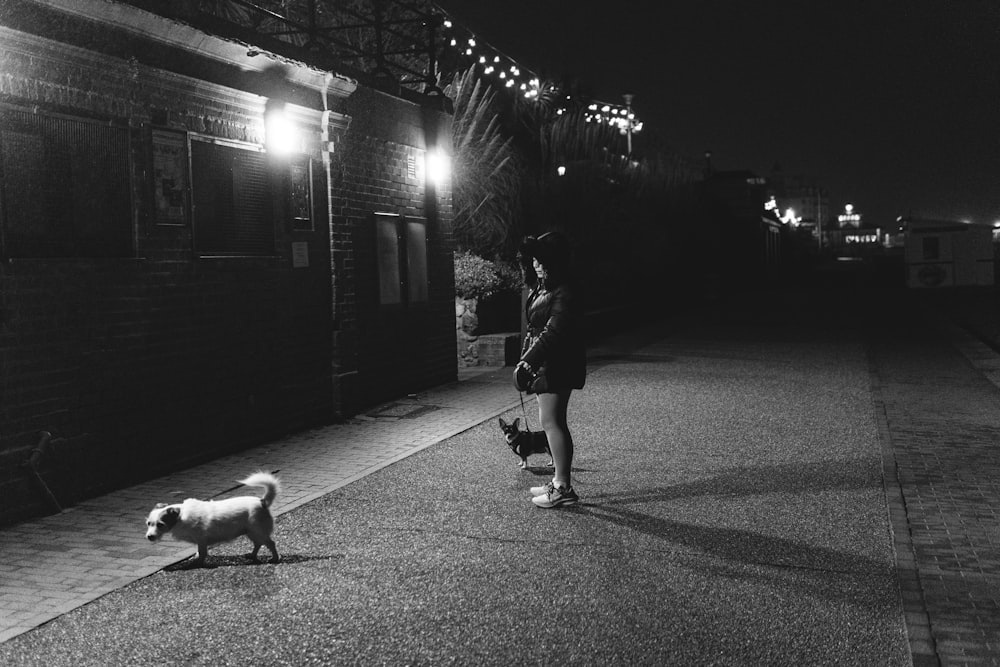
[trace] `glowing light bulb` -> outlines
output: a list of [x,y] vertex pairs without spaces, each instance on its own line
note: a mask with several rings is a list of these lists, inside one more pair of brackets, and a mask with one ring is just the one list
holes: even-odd
[[448,156],[439,150],[434,150],[427,153],[425,160],[427,177],[436,187],[442,185],[450,172],[450,162]]
[[265,116],[265,136],[267,149],[279,155],[288,155],[301,149],[302,139],[296,126],[285,113],[284,109],[272,109]]

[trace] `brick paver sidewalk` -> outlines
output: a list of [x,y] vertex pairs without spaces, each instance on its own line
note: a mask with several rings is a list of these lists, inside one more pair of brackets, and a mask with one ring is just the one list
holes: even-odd
[[273,509],[277,516],[519,405],[517,395],[510,383],[509,368],[463,373],[464,379],[376,409],[346,423],[314,429],[164,477],[89,500],[55,515],[11,526],[0,531],[0,643],[193,554],[194,546],[168,539],[155,544],[144,541],[145,516],[156,502],[176,502],[190,496],[205,499],[246,493],[233,490],[235,481],[258,469],[278,471],[284,487]]
[[896,547],[898,572],[914,665],[1000,665],[1000,406],[1000,356],[966,332],[946,323],[941,326],[955,349],[928,341],[922,336],[901,335],[892,345],[876,352],[873,370],[873,391],[885,464],[885,484]]

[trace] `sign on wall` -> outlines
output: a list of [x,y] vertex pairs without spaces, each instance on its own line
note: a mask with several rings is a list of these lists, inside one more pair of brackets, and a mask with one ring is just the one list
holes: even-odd
[[188,209],[186,202],[188,187],[188,168],[186,142],[186,137],[184,133],[153,129],[152,137],[155,220],[157,224],[168,225],[188,225]]

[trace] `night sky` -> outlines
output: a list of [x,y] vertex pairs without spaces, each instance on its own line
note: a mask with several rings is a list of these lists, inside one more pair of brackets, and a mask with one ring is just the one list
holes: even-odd
[[988,223],[1000,220],[1000,2],[993,0],[790,0],[754,2],[707,0],[592,3],[578,0],[440,0],[438,4],[489,44],[547,80],[568,74],[590,84],[596,98],[621,104],[623,92],[635,93],[635,113],[672,150],[699,160],[710,149],[716,169],[749,169],[767,177],[777,163],[786,175],[800,175],[828,190],[833,215],[850,201],[869,223],[891,222],[900,214]]

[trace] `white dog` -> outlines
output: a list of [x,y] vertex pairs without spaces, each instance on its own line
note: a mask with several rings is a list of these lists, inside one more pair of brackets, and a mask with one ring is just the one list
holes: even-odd
[[203,564],[207,555],[209,546],[233,540],[243,535],[247,536],[254,545],[250,558],[256,561],[258,552],[262,544],[270,550],[272,563],[279,562],[279,555],[271,536],[273,529],[273,519],[269,509],[280,490],[280,481],[270,473],[258,472],[240,481],[242,485],[263,487],[266,491],[262,497],[245,496],[215,501],[188,499],[179,504],[157,504],[147,518],[146,539],[156,542],[168,531],[177,539],[198,545],[196,565]]

